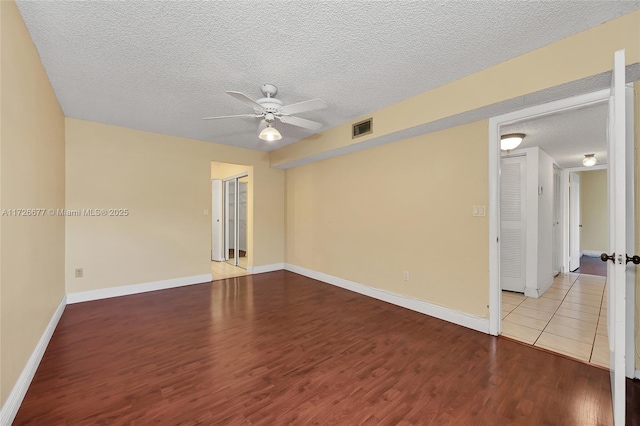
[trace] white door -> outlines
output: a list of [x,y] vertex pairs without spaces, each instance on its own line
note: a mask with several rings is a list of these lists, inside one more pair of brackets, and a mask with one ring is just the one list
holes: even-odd
[[215,178],[212,182],[212,207],[211,211],[212,225],[212,248],[211,259],[214,261],[224,261],[223,231],[222,214],[223,195],[222,194],[222,181]]
[[500,233],[500,274],[501,289],[523,293],[526,285],[526,254],[525,250],[526,238],[526,156],[503,158],[500,164],[500,218],[501,222]]
[[632,159],[633,148],[632,137],[632,120],[628,115],[629,104],[625,94],[625,54],[622,50],[615,53],[609,113],[608,152],[608,201],[609,223],[609,255],[614,254],[611,261],[607,261],[608,315],[607,319],[609,343],[611,353],[610,366],[614,421],[614,425],[625,425],[625,375],[628,375],[627,366],[632,370],[634,361],[633,352],[629,350],[633,342],[627,342],[631,326],[629,317],[633,312],[633,268],[627,268],[626,255],[633,255],[633,227],[632,218],[626,216],[633,211],[632,198],[633,169],[629,166]]
[[234,265],[236,265],[237,256],[235,255],[237,246],[236,239],[236,234],[237,222],[236,218],[237,212],[237,202],[236,191],[237,179],[232,179],[224,182],[225,186],[224,197],[225,203],[224,226],[224,231],[225,235],[224,242],[225,246],[224,253],[225,260]]
[[569,271],[576,271],[580,266],[580,259],[582,255],[580,247],[580,234],[581,228],[580,219],[580,174],[573,172],[569,176],[570,185],[569,190],[569,201],[570,221],[569,230],[570,248]]

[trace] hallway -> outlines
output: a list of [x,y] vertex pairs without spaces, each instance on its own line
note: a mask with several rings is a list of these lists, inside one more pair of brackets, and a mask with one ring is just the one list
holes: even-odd
[[607,311],[606,278],[592,275],[570,273],[558,275],[549,289],[538,299],[527,297],[522,294],[506,291],[502,291],[502,332],[504,336],[590,363],[602,367],[609,368],[609,355],[607,331]]

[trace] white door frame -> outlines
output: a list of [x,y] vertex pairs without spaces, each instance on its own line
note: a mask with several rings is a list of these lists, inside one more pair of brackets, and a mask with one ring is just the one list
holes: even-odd
[[223,237],[224,233],[223,228],[223,205],[224,201],[223,192],[223,182],[219,179],[212,179],[212,206],[211,210],[212,228],[212,244],[211,257],[212,261],[224,261],[224,256],[223,252],[224,246]]
[[[489,274],[490,278],[489,319],[489,334],[498,336],[501,332],[501,298],[500,273],[500,246],[499,241],[500,219],[499,180],[501,152],[500,147],[500,127],[504,125],[592,105],[610,102],[610,88],[599,91],[531,107],[521,110],[490,118],[489,123],[489,139],[488,143],[489,155]],[[627,330],[627,337],[634,336],[635,314],[635,293],[627,294],[626,320],[628,325]],[[629,93],[633,93],[632,89],[627,84],[627,108],[632,107],[627,115],[628,121],[633,118],[633,101],[629,106]],[[634,226],[633,218],[635,217],[633,203],[628,207],[633,211],[627,211],[628,225]],[[568,219],[568,195],[565,187],[563,199],[567,201],[562,215]],[[628,339],[627,358],[635,347],[635,338]],[[628,373],[634,371],[635,356],[631,356],[631,366],[627,365],[627,377],[634,377]],[[565,241],[563,252],[568,252],[568,230],[564,227]],[[577,171],[583,168],[563,169],[563,181],[570,171]],[[635,234],[635,228],[630,228],[626,231]],[[634,126],[632,121],[626,126]],[[596,166],[587,170],[597,170]],[[568,267],[568,258],[565,265]]]
[[[500,245],[499,241],[500,219],[499,180],[501,152],[500,147],[500,130],[501,126],[528,119],[549,115],[590,105],[609,102],[610,88],[596,92],[535,106],[494,117],[489,119],[489,139],[488,143],[489,153],[489,275],[490,279],[489,316],[489,333],[498,336],[501,332],[501,297],[500,274]],[[563,247],[563,252],[569,248]]]

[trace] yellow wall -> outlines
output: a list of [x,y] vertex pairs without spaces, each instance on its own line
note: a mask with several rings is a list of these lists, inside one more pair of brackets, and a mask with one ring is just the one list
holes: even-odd
[[[488,205],[488,122],[482,121],[287,170],[286,175],[287,228],[286,261],[292,264],[483,317],[487,316],[488,292],[488,217],[472,217],[472,205]],[[403,271],[409,271],[409,282],[403,281]]]
[[[284,262],[284,171],[269,168],[268,153],[67,118],[66,123],[66,208],[71,210],[86,208],[115,208],[130,209],[127,217],[67,217],[66,264],[66,284],[68,293],[163,280],[211,273],[211,219],[203,210],[211,210],[211,161],[249,165],[253,167],[253,265],[257,266]],[[74,278],[74,268],[84,268],[84,278]]]
[[[38,208],[64,208],[64,150],[64,116],[15,3],[2,1],[0,5],[1,56],[0,87],[2,92],[0,110],[0,203],[3,209]],[[64,246],[65,230],[63,217],[45,216],[34,217],[0,216],[0,332],[1,350],[0,373],[1,377],[0,400],[3,405],[64,294]]]
[[211,162],[211,179],[223,179],[231,177],[245,173],[250,174],[250,166],[227,163]]
[[580,246],[581,250],[606,252],[608,248],[608,237],[607,196],[607,170],[597,170],[597,171],[580,172],[580,206],[581,222],[582,226],[580,236],[581,237]]
[[[488,136],[486,122],[463,126],[287,170],[287,262],[383,289],[404,294],[476,315],[485,316],[489,287],[487,226],[483,219],[470,218],[472,204],[487,204],[487,162]],[[614,51],[625,48],[627,65],[640,62],[640,10],[632,13],[380,110],[355,118],[353,122],[369,117],[374,118],[374,133],[355,140],[351,140],[351,123],[346,123],[270,153],[272,166],[279,166],[464,112],[612,70]],[[465,185],[442,178],[455,171],[466,177]],[[415,204],[407,200],[414,194],[428,194],[433,203],[418,198]],[[406,285],[400,280],[403,269],[411,272],[410,284]],[[459,134],[474,141],[470,146],[464,146]],[[396,175],[413,177],[400,183]],[[392,186],[398,195],[394,196],[377,188],[390,191]],[[417,140],[425,141],[419,150],[415,144]],[[640,107],[636,96],[636,116]]]
[[[625,48],[627,65],[640,62],[640,10],[598,26],[429,91],[361,117],[275,151],[271,155],[271,164],[277,166],[324,152],[363,142],[367,140],[468,111],[611,70],[614,51]],[[373,117],[373,133],[354,140],[351,139],[351,124],[369,117]]]

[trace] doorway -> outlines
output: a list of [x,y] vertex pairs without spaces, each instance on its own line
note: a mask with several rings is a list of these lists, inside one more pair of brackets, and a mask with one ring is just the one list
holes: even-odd
[[[601,104],[515,122],[504,126],[505,134],[525,135],[521,145],[515,149],[502,153],[500,163],[500,278],[502,294],[502,335],[506,337],[602,367],[608,367],[608,349],[606,319],[605,278],[577,272],[582,255],[579,239],[582,224],[580,220],[581,170],[575,166],[582,164],[583,152],[597,152],[600,163],[606,163],[606,131],[607,107]],[[560,228],[569,227],[569,250],[564,254]],[[563,216],[562,197],[568,197],[569,208],[566,220]],[[562,268],[562,255],[570,260],[571,268]],[[571,179],[565,188],[561,178],[564,173]],[[600,129],[582,129],[588,123]],[[599,225],[606,230],[606,217]],[[574,236],[574,227],[579,233]]]
[[581,256],[578,269],[572,270],[573,272],[606,277],[607,273],[607,265],[600,258],[601,254],[607,252],[608,244],[608,228],[601,225],[607,223],[607,201],[608,197],[607,178],[607,170],[590,167],[588,170],[573,172],[579,176],[580,181],[579,196],[580,200],[578,205],[573,208],[579,209],[579,225],[571,228],[574,232],[579,233],[579,252]]
[[211,162],[212,201],[212,249],[211,254],[213,280],[241,276],[250,274],[252,266],[251,256],[253,240],[252,235],[253,223],[252,207],[253,167],[231,163]]
[[[587,274],[580,270],[580,259],[584,253],[580,243],[584,222],[580,215],[580,209],[570,209],[570,204],[580,206],[580,183],[585,182],[582,173],[586,168],[576,165],[568,165],[554,159],[549,185],[535,184],[536,196],[540,199],[549,189],[554,200],[550,215],[551,219],[549,257],[552,280],[548,289],[537,295],[524,292],[503,292],[503,264],[506,256],[503,252],[503,243],[509,244],[509,236],[504,234],[504,220],[501,215],[503,191],[504,161],[499,154],[499,147],[493,146],[490,155],[490,217],[495,218],[490,222],[491,254],[490,333],[496,335],[515,336],[521,341],[604,367],[609,365],[608,316],[609,316],[606,278]],[[500,134],[515,132],[529,133],[512,127],[519,123],[592,107],[609,111],[609,90],[596,93],[527,109],[492,119],[490,123],[490,139],[498,145]],[[525,245],[525,262],[546,252],[539,244],[531,247],[528,241]],[[626,314],[627,331],[633,332],[634,307],[628,290]],[[528,263],[525,267],[527,277],[540,273],[540,267],[531,268]],[[575,158],[581,161],[584,154],[592,154],[583,150]],[[633,338],[626,350],[632,354]],[[601,131],[607,133],[605,119]],[[570,232],[573,225],[578,231]],[[510,264],[505,270],[514,269]],[[527,213],[526,220],[533,219]],[[606,220],[600,224],[606,228]],[[514,150],[510,156],[519,154]],[[532,211],[525,205],[527,212]],[[601,170],[607,166],[600,165]],[[605,148],[601,154],[606,154]],[[535,214],[540,214],[539,208]]]

